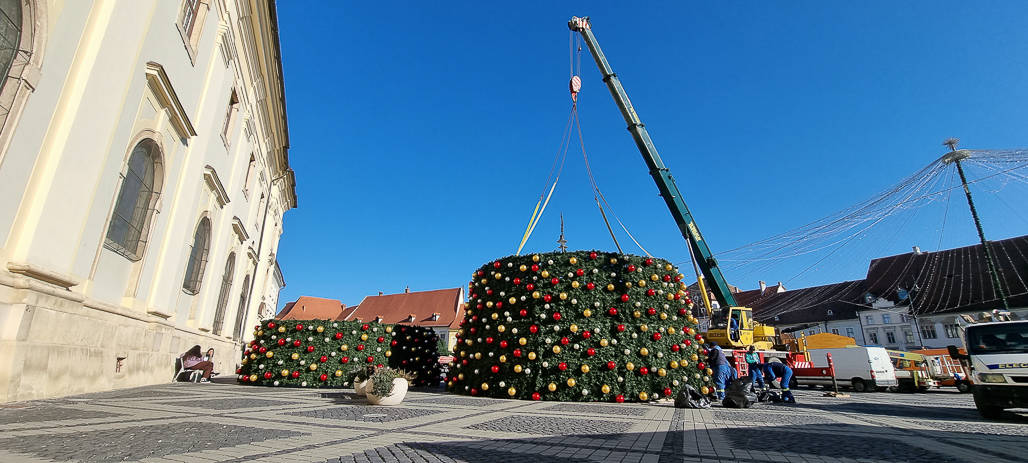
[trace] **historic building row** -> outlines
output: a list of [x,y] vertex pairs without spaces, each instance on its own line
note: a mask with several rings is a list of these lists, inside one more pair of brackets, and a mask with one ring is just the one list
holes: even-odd
[[158,0],[102,1],[17,0],[0,3],[0,76],[0,284],[0,401],[34,399],[171,381],[175,357],[193,345],[215,348],[216,371],[231,372],[242,341],[259,318],[272,316],[284,281],[276,261],[284,212],[296,206],[295,179],[289,165],[285,100],[275,4],[268,0]]

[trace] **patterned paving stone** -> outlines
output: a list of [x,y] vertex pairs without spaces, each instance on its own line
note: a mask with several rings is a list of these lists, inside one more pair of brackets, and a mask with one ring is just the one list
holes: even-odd
[[88,462],[133,460],[181,454],[191,452],[216,449],[286,437],[300,437],[302,433],[296,432],[210,423],[176,423],[167,425],[135,426],[123,428],[63,434],[44,434],[4,439],[0,439],[0,448],[13,452],[31,455],[40,458],[62,461],[74,460]]
[[250,408],[270,407],[294,405],[300,402],[239,398],[226,398],[224,399],[212,399],[166,402],[157,402],[157,404],[171,406],[212,410],[226,410]]
[[157,389],[142,387],[99,393],[83,395],[78,397],[93,399],[135,399],[166,398],[187,397],[201,395],[207,392],[200,388],[211,388],[206,384],[196,384],[188,383],[190,385],[180,386],[175,389]]
[[501,418],[469,426],[466,428],[481,430],[514,433],[562,435],[575,434],[615,433],[624,432],[631,427],[631,423],[612,421],[532,416],[505,416]]
[[826,411],[864,414],[909,418],[929,418],[964,419],[978,420],[978,414],[974,408],[965,408],[945,406],[938,406],[934,404],[909,405],[885,402],[879,403],[855,402],[842,402],[815,404],[806,404],[802,402],[794,407],[801,408],[814,408]]
[[440,395],[428,398],[414,400],[410,401],[411,403],[426,404],[449,405],[464,407],[488,407],[503,402],[502,400],[485,398],[475,398],[444,395]]
[[475,442],[448,442],[446,443],[408,443],[376,448],[326,461],[324,463],[390,462],[414,462],[453,463],[457,462],[476,463],[521,463],[530,461],[536,463],[586,462],[591,460],[564,456],[560,457],[500,450],[492,447],[485,447]]
[[440,410],[418,409],[401,407],[367,406],[340,406],[307,411],[287,413],[287,415],[324,419],[345,420],[368,422],[388,422],[430,415],[444,412]]
[[586,415],[596,413],[596,414],[626,416],[645,416],[649,411],[645,408],[630,406],[614,406],[594,405],[567,403],[561,403],[539,409],[545,411],[565,412],[578,413]]
[[123,415],[103,411],[87,410],[82,410],[73,408],[57,407],[32,407],[29,408],[0,409],[0,425],[5,425],[17,423],[27,423],[36,422],[93,419],[115,417]]
[[844,456],[866,460],[898,462],[908,462],[912,461],[937,463],[960,462],[964,460],[921,448],[913,449],[910,444],[898,440],[880,437],[876,437],[870,442],[867,437],[850,435],[843,433],[818,433],[804,432],[797,428],[786,430],[778,430],[763,428],[758,431],[752,432],[737,430],[723,430],[722,434],[732,443],[733,449],[755,452],[772,452],[795,453],[833,458]]
[[772,423],[779,424],[799,425],[814,424],[837,423],[836,421],[821,415],[817,415],[797,413],[787,409],[782,412],[771,412],[753,411],[741,409],[712,409],[711,412],[713,417],[718,420],[738,422],[750,422],[762,424]]
[[1009,424],[975,423],[971,424],[964,422],[941,421],[929,420],[914,420],[912,423],[932,428],[938,430],[970,434],[981,434],[1010,437],[1014,439],[1023,440],[1023,436],[1028,436],[1028,426],[1021,424]]

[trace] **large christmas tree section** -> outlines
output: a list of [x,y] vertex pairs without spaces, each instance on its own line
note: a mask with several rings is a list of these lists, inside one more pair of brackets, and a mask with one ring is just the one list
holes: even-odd
[[582,401],[648,401],[670,396],[689,384],[705,393],[709,390],[711,370],[702,362],[702,343],[682,276],[673,265],[663,259],[590,251],[507,257],[488,263],[476,271],[469,286],[470,297],[457,339],[455,359],[447,379],[448,389],[459,394],[541,400]]
[[[434,339],[428,338],[433,347],[432,352],[426,352],[424,347],[426,335],[410,336],[407,331],[422,333],[413,327],[398,325],[394,327],[374,322],[317,320],[269,320],[255,327],[254,340],[245,346],[237,376],[238,381],[248,384],[271,386],[314,387],[349,387],[354,373],[387,365],[404,369],[416,375],[416,384],[431,384],[438,379],[438,358],[434,351]],[[392,359],[394,351],[402,352],[396,361]],[[397,330],[405,330],[398,336]]]

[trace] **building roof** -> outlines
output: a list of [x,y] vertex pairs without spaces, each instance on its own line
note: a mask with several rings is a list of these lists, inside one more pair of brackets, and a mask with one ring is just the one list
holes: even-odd
[[733,294],[739,306],[750,307],[755,304],[760,300],[771,296],[775,294],[785,292],[786,290],[784,286],[780,281],[776,285],[770,286],[766,286],[762,291],[760,288],[752,290],[740,291],[736,292]]
[[343,304],[338,300],[307,296],[301,296],[294,302],[287,303],[283,309],[275,318],[282,320],[301,320],[316,319],[339,320],[343,319],[343,315],[348,312]]
[[[901,304],[908,304],[907,299],[903,297],[901,289],[909,293],[910,313],[921,315],[938,313],[990,311],[997,308],[1002,308],[990,278],[984,250],[980,244],[971,246],[932,252],[913,252],[871,260],[865,281],[870,293]],[[989,242],[1002,285],[1011,307],[1028,307],[1028,235],[1008,239]]]
[[857,311],[869,308],[869,305],[862,304],[863,298],[867,291],[863,279],[769,294],[753,302],[752,306],[754,318],[760,322],[776,325],[783,325],[857,318]]
[[347,315],[346,320],[358,319],[368,321],[381,317],[381,322],[388,324],[402,323],[420,326],[439,327],[450,327],[460,323],[459,316],[463,301],[463,288],[458,288],[373,296],[365,297],[355,310]]

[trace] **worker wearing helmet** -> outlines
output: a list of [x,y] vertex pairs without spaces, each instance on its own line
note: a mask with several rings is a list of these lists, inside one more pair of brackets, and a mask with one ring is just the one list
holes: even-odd
[[792,369],[784,363],[778,362],[767,362],[762,365],[762,369],[765,375],[765,379],[768,384],[776,378],[781,378],[780,382],[782,393],[782,398],[785,403],[795,403],[795,399],[789,387],[793,374]]
[[712,342],[708,346],[708,362],[711,368],[714,372],[715,392],[718,400],[724,400],[725,396],[725,390],[728,383],[737,378],[734,368],[730,365],[722,349],[716,343]]

